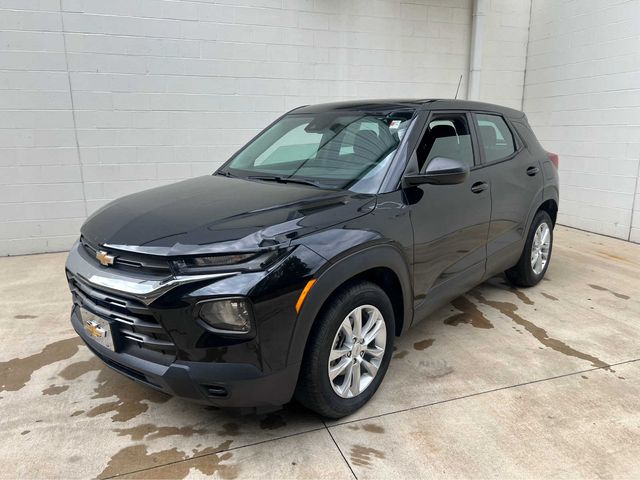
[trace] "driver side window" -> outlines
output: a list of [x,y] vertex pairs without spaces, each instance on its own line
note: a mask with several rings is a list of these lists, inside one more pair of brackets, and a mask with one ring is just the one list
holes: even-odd
[[459,113],[445,114],[436,114],[431,119],[427,129],[420,143],[416,152],[418,160],[419,171],[423,171],[432,159],[438,157],[443,157],[458,160],[472,168],[474,164],[473,153],[470,131],[466,115]]

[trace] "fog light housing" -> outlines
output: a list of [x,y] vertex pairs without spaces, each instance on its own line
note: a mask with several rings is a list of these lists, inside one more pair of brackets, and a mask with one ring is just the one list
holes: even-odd
[[227,333],[236,333],[240,334],[249,332],[251,328],[252,316],[250,303],[245,299],[241,298],[228,298],[216,300],[206,301],[198,304],[197,317],[213,329],[219,331]]

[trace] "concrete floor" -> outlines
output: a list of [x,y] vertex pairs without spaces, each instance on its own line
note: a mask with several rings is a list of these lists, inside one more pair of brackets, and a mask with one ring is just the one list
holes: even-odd
[[513,290],[498,277],[453,302],[400,339],[386,379],[371,403],[351,417],[330,424],[294,405],[265,416],[240,416],[232,412],[196,406],[138,385],[106,368],[81,345],[68,323],[70,300],[63,274],[64,254],[53,254],[0,259],[0,453],[1,477],[101,477],[178,478],[214,475],[221,478],[272,477],[380,478],[451,477],[595,477],[620,478],[640,475],[640,246],[558,226],[552,262],[545,281],[531,290]]

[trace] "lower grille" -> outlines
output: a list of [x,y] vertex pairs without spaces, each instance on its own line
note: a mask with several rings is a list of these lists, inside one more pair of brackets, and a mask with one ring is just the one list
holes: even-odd
[[110,320],[114,338],[118,344],[118,349],[142,358],[168,365],[175,359],[176,348],[171,338],[149,309],[141,302],[102,290],[67,272],[70,289],[72,293],[74,304],[82,307],[103,318]]

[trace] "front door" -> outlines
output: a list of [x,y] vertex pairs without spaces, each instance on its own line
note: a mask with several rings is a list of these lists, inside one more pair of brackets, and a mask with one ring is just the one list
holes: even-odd
[[417,320],[431,311],[430,306],[437,306],[463,293],[481,281],[485,271],[486,247],[491,211],[491,197],[489,180],[477,157],[477,143],[471,134],[469,114],[462,112],[434,112],[428,120],[426,129],[416,151],[419,168],[422,172],[433,158],[442,157],[457,159],[467,164],[472,171],[464,183],[453,185],[423,185],[406,190],[411,205],[411,216],[414,233],[414,283]]

